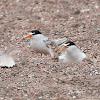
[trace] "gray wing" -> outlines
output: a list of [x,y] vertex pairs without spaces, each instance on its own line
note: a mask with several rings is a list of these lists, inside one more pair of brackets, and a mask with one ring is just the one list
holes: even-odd
[[62,45],[64,43],[68,40],[68,37],[63,37],[65,38],[56,39],[52,40],[59,46]]
[[46,47],[50,48],[49,47],[48,45],[51,43],[52,39],[48,38],[47,39],[42,41],[45,43]]
[[63,37],[65,38],[55,39],[51,39],[49,38],[45,40],[43,40],[47,47],[49,48],[48,44],[49,44],[53,41],[59,46],[60,46],[68,40],[68,37]]

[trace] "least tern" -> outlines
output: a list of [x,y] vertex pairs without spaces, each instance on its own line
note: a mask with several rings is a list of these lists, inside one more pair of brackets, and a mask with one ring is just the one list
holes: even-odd
[[60,63],[61,62],[81,62],[86,56],[85,52],[84,54],[80,49],[76,48],[78,47],[74,44],[76,43],[74,43],[70,41],[65,43],[64,43],[60,50],[62,52],[60,56],[58,58]]
[[30,46],[34,51],[38,53],[44,54],[48,55],[46,54],[50,54],[52,58],[54,57],[53,53],[50,52],[50,49],[49,46],[44,42],[50,40],[55,41],[57,45],[59,45],[63,43],[63,42],[67,40],[67,37],[65,37],[61,39],[53,39],[55,40],[48,38],[50,37],[47,37],[41,33],[41,32],[37,30],[32,30],[34,31],[31,31],[29,35],[25,37],[24,38],[24,39],[28,38],[32,38],[30,40]]

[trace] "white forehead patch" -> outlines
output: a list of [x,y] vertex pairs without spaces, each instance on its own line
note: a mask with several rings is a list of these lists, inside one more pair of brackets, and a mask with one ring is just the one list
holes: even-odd
[[35,31],[34,33],[30,32],[30,35],[35,34]]
[[65,46],[69,45],[69,43],[67,44],[62,44]]
[[69,43],[65,44],[67,45],[71,44]]

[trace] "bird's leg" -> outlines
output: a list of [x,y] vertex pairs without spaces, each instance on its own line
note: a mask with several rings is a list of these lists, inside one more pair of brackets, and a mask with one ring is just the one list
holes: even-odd
[[42,52],[40,56],[42,58],[43,57]]
[[58,58],[52,58],[53,62],[58,62]]

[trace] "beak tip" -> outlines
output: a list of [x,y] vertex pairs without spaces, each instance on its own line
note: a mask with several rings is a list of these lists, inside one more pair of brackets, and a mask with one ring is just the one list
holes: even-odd
[[24,39],[32,37],[32,35],[27,35],[29,36],[24,37]]
[[65,47],[65,46],[61,48],[61,51],[63,51],[69,47]]

